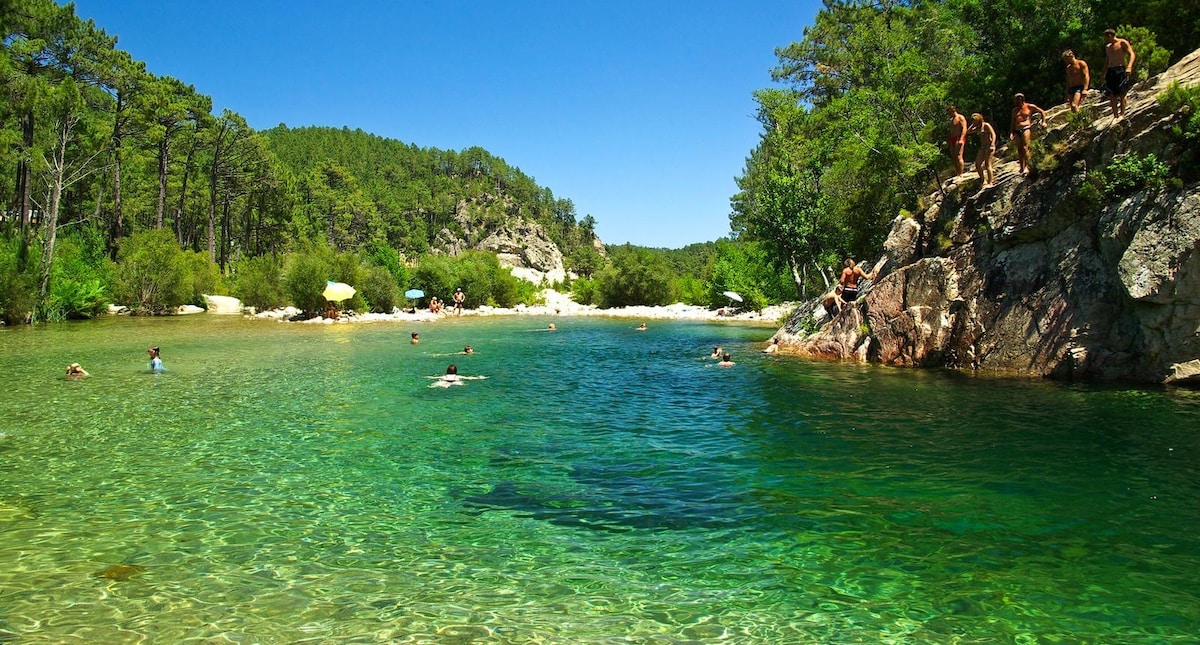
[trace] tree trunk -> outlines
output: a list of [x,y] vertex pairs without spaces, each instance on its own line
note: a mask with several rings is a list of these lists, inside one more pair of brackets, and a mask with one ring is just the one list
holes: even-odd
[[169,165],[170,143],[169,135],[164,135],[163,139],[160,143],[158,148],[158,172],[159,176],[158,193],[156,208],[155,229],[161,229],[163,225],[167,186],[167,182]]
[[122,94],[118,92],[116,102],[112,138],[114,167],[113,172],[113,215],[108,242],[111,259],[115,260],[117,255],[118,241],[123,235],[123,220],[121,178],[122,161],[121,152],[122,137],[121,130],[122,112],[124,108]]
[[44,306],[50,284],[56,239],[58,213],[65,177],[67,148],[76,119],[70,115],[66,115],[58,127],[58,136],[51,160],[50,196],[44,220],[45,230],[42,252],[41,271],[36,310],[40,310]]
[[34,143],[34,115],[31,109],[21,117],[21,123],[23,148],[21,152],[21,158],[18,164],[17,191],[17,214],[20,231],[24,234],[26,227],[31,221],[31,192],[32,168],[30,160]]

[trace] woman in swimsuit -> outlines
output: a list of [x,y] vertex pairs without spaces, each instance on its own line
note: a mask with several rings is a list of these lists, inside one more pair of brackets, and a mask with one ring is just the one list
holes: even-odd
[[1014,107],[1012,114],[1010,129],[1010,138],[1016,141],[1018,149],[1019,165],[1021,174],[1026,175],[1031,171],[1029,148],[1030,144],[1030,131],[1033,126],[1033,112],[1039,112],[1044,125],[1048,120],[1045,110],[1031,103],[1027,103],[1023,94],[1017,92],[1014,96]]
[[987,123],[981,113],[974,113],[971,117],[971,122],[966,132],[979,134],[980,147],[975,159],[975,168],[985,187],[993,186],[994,178],[992,163],[995,151],[996,135],[994,129],[991,124]]

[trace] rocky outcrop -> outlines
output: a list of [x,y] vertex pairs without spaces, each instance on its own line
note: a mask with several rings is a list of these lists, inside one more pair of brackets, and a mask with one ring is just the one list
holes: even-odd
[[926,200],[927,207],[915,215],[896,218],[884,250],[890,261],[882,275],[854,304],[823,320],[812,334],[813,308],[803,309],[779,331],[785,351],[811,356],[868,361],[900,366],[944,366],[1043,376],[1200,383],[1200,182],[1169,182],[1164,187],[1146,188],[1119,199],[1099,193],[1087,175],[1125,153],[1152,154],[1172,167],[1190,156],[1186,142],[1171,130],[1187,115],[1167,113],[1155,99],[1172,81],[1191,86],[1200,82],[1199,51],[1131,92],[1126,120],[1114,121],[1097,95],[1091,97],[1092,122],[1071,119],[1063,106],[1050,112],[1049,127],[1038,139],[1043,154],[1034,158],[1038,170],[1028,177],[1018,175],[1015,161],[999,164],[996,185],[983,190],[974,172],[955,179]]
[[517,277],[536,283],[546,280],[551,283],[563,281],[566,277],[562,252],[545,232],[541,225],[521,215],[519,207],[510,197],[487,197],[459,201],[455,208],[454,221],[461,234],[456,234],[447,229],[440,231],[435,240],[435,248],[449,255],[458,255],[467,250],[489,251],[496,254],[502,266],[509,268]]

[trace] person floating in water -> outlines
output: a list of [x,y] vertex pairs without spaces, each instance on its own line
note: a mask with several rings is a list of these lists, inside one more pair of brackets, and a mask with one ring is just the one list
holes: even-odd
[[464,385],[466,380],[482,380],[488,378],[485,376],[465,376],[459,375],[457,366],[453,364],[448,365],[445,375],[427,377],[436,381],[429,386],[431,387],[441,387],[443,388],[458,385]]
[[647,324],[643,322],[635,329],[639,331],[643,331],[647,330]]
[[1128,91],[1136,55],[1129,40],[1118,37],[1114,28],[1104,31],[1106,64],[1106,71],[1104,93],[1108,95],[1114,121],[1123,117],[1126,109],[1126,95]]
[[415,345],[419,343],[419,333],[415,331],[411,333],[411,338],[410,343]]
[[839,301],[838,306],[854,302],[857,298],[859,293],[858,280],[862,279],[875,280],[876,272],[867,273],[857,266],[854,260],[847,258],[844,263],[844,268],[841,274],[836,294]]
[[1078,112],[1082,99],[1087,93],[1090,87],[1090,73],[1087,63],[1081,59],[1077,59],[1072,49],[1066,49],[1061,56],[1066,66],[1066,100],[1072,112]]
[[1044,125],[1048,119],[1045,110],[1031,103],[1026,102],[1025,97],[1022,93],[1018,93],[1013,96],[1014,107],[1012,111],[1010,126],[1010,139],[1015,140],[1017,147],[1020,173],[1025,176],[1031,171],[1030,152],[1030,132],[1033,127],[1033,113],[1038,112]]
[[779,337],[773,337],[770,342],[770,344],[763,350],[763,353],[771,354],[779,352]]
[[958,113],[955,105],[951,105],[946,108],[946,112],[951,122],[948,138],[948,150],[952,160],[956,176],[963,174],[965,167],[963,156],[967,135],[967,120],[962,114]]
[[90,375],[87,371],[83,369],[79,363],[72,363],[66,367],[66,377],[73,380],[90,376]]
[[472,346],[470,345],[466,345],[463,350],[461,354],[467,355],[471,355],[474,351]]
[[160,356],[160,350],[158,346],[152,346],[147,350],[150,357],[150,362],[149,367],[152,372],[159,372],[166,371]]
[[722,347],[719,345],[714,346],[712,354],[711,353],[710,358],[719,359],[722,357]]
[[547,330],[550,331],[554,331],[557,329],[555,324],[553,323],[549,323]]
[[978,133],[980,147],[975,159],[975,168],[980,178],[983,182],[983,187],[989,187],[994,184],[993,161],[995,150],[996,134],[992,125],[987,123],[981,113],[974,113],[971,117],[971,123],[968,129],[968,133]]
[[731,357],[729,353],[724,353],[721,361],[717,365],[721,367],[730,367],[736,364],[731,360]]

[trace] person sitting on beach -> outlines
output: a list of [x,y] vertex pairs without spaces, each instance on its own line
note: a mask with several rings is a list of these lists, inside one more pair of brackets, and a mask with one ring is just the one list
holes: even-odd
[[712,354],[711,353],[710,358],[720,359],[722,355],[722,347],[719,345],[714,346]]
[[1025,97],[1022,93],[1016,93],[1013,98],[1014,105],[1010,123],[1010,139],[1015,141],[1017,146],[1020,174],[1027,175],[1031,171],[1030,154],[1030,132],[1034,126],[1033,118],[1034,112],[1039,113],[1043,124],[1047,122],[1048,118],[1045,110],[1031,103],[1026,102]]
[[1108,29],[1104,32],[1106,63],[1106,71],[1104,93],[1108,95],[1114,121],[1124,116],[1126,108],[1126,97],[1130,84],[1130,77],[1136,56],[1131,44],[1128,40],[1117,36],[1115,29]]
[[337,320],[339,317],[339,312],[336,306],[333,302],[329,302],[326,309],[324,316],[325,318],[330,319]]
[[76,379],[90,376],[88,372],[82,368],[79,363],[73,363],[66,367],[66,377],[69,379]]
[[157,372],[166,371],[160,356],[160,351],[158,346],[153,346],[148,349],[148,353],[151,358],[149,367],[152,372]]
[[843,270],[840,277],[838,287],[835,293],[837,296],[839,310],[841,305],[854,302],[858,296],[858,282],[859,278],[871,280],[875,280],[875,272],[868,274],[855,264],[854,259],[846,259],[844,263],[845,268]]
[[978,133],[980,146],[974,162],[976,171],[983,182],[983,187],[990,187],[994,183],[993,161],[995,150],[996,136],[993,126],[987,123],[981,113],[974,113],[971,117],[971,123],[968,129],[968,133]]
[[415,331],[411,333],[411,338],[410,343],[415,345],[419,343],[419,333]]
[[779,352],[779,337],[773,337],[770,342],[770,344],[763,350],[763,353],[771,354]]
[[730,367],[736,364],[731,360],[731,357],[729,353],[724,353],[721,361],[717,365],[721,367]]
[[1077,58],[1072,49],[1066,49],[1061,55],[1066,67],[1066,100],[1072,112],[1078,112],[1082,99],[1088,92],[1090,85],[1090,73],[1087,63],[1081,59]]

